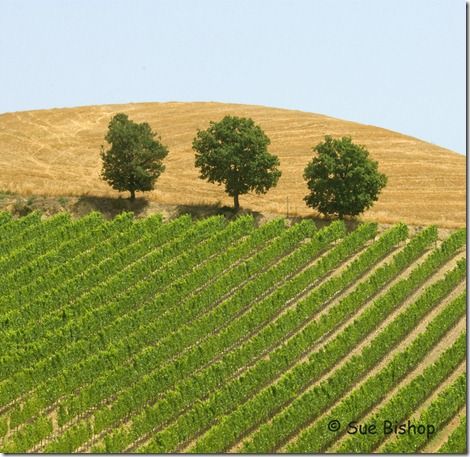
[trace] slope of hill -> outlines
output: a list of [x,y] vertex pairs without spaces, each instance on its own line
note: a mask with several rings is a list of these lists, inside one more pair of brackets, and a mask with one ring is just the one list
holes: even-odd
[[[365,222],[349,233],[339,220],[319,230],[308,218],[288,227],[281,217],[256,227],[253,216],[242,216],[229,223],[221,216],[192,221],[187,215],[163,224],[160,215],[135,220],[125,213],[108,222],[97,212],[75,220],[66,212],[44,220],[36,213],[17,219],[0,212],[0,331],[0,453],[138,452],[151,453],[278,452],[434,452],[442,448],[450,452],[465,451],[467,441],[461,425],[465,421],[466,385],[466,345],[465,230],[458,230],[440,240],[435,226],[412,232],[402,223],[381,232],[379,224]],[[386,432],[379,424],[407,424],[408,420],[425,431],[404,436]],[[346,434],[350,422],[377,424],[378,432],[367,436]]]
[[354,141],[366,146],[374,159],[379,160],[380,170],[389,176],[389,184],[372,210],[365,214],[365,219],[386,222],[402,221],[417,225],[433,223],[443,227],[460,227],[465,225],[465,157],[434,145],[384,129],[305,112],[245,105],[214,103],[141,103],[137,104],[93,106],[67,109],[56,109],[2,114],[0,118],[0,189],[13,191],[23,194],[112,196],[117,194],[100,180],[100,150],[110,117],[117,112],[127,112],[132,120],[149,122],[169,147],[170,153],[166,160],[167,169],[158,182],[157,191],[147,194],[148,198],[171,204],[207,204],[219,202],[230,205],[232,201],[226,197],[221,187],[201,181],[195,168],[191,143],[197,129],[206,129],[210,120],[218,121],[226,114],[252,117],[266,132],[272,141],[271,151],[279,156],[283,175],[277,187],[264,196],[249,195],[241,197],[241,205],[252,210],[286,213],[288,204],[290,214],[307,215],[311,213],[302,200],[307,190],[302,176],[305,165],[312,157],[312,147],[323,139],[324,135],[351,135]]

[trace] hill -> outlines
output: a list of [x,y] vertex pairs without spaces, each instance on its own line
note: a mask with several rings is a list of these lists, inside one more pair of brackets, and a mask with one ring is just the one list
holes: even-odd
[[232,204],[221,188],[201,181],[195,168],[191,143],[197,129],[206,129],[210,120],[219,120],[226,114],[252,117],[266,132],[272,141],[270,150],[279,156],[283,174],[277,187],[263,196],[250,195],[241,197],[241,206],[255,210],[285,214],[289,205],[289,213],[304,216],[312,214],[302,201],[307,189],[302,176],[305,165],[312,157],[311,148],[327,134],[336,136],[351,135],[354,141],[366,146],[374,159],[379,161],[380,170],[390,177],[388,185],[373,209],[365,214],[364,219],[387,223],[400,221],[420,225],[433,223],[443,227],[463,227],[465,223],[465,157],[453,152],[411,137],[380,128],[304,112],[255,106],[217,103],[140,103],[121,105],[108,105],[9,113],[0,116],[0,189],[17,192],[23,195],[35,194],[63,196],[83,195],[112,196],[118,195],[99,179],[100,163],[99,153],[110,117],[117,112],[127,112],[132,120],[149,122],[169,147],[170,153],[166,160],[167,169],[159,181],[157,191],[147,194],[148,198],[170,204]]
[[[465,229],[439,239],[436,227],[412,231],[400,223],[382,232],[376,223],[365,223],[348,232],[339,220],[319,229],[308,218],[288,227],[281,217],[257,227],[252,216],[242,216],[228,223],[221,215],[194,221],[186,215],[163,224],[160,215],[134,220],[126,212],[108,222],[97,212],[75,220],[66,212],[44,220],[36,213],[17,219],[0,212],[0,330],[0,453],[138,452],[151,453],[277,452],[318,453],[325,451],[407,453],[421,451],[465,452],[466,354]],[[368,436],[347,434],[348,422],[373,423],[409,424],[425,427],[423,432],[401,436],[381,430]]]

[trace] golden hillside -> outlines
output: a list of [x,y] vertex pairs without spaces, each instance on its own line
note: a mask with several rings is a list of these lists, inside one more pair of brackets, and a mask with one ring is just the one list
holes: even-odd
[[223,188],[198,179],[191,143],[197,129],[206,129],[210,120],[218,121],[226,114],[252,117],[265,131],[272,141],[270,151],[279,156],[283,174],[276,188],[261,196],[254,195],[240,196],[241,207],[262,211],[285,213],[288,198],[290,214],[307,215],[312,213],[303,203],[306,187],[302,175],[305,166],[312,156],[312,146],[322,140],[325,134],[336,136],[350,135],[355,142],[366,145],[382,172],[389,177],[388,185],[373,208],[363,218],[387,223],[398,221],[414,224],[437,224],[443,227],[460,227],[465,225],[465,157],[449,150],[389,130],[305,112],[256,106],[215,103],[176,103],[172,102],[94,106],[0,114],[0,190],[9,190],[22,194],[115,196],[119,195],[100,180],[100,150],[109,120],[116,112],[125,112],[135,121],[148,121],[171,151],[166,160],[167,169],[158,182],[156,191],[146,194],[148,198],[165,203],[180,204],[222,203],[231,205],[232,200],[224,195]]

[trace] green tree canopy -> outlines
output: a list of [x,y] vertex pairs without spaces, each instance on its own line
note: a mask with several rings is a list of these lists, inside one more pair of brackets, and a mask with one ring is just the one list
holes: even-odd
[[160,139],[146,122],[137,123],[129,119],[125,113],[118,113],[111,119],[105,139],[111,147],[105,151],[102,146],[101,156],[103,163],[101,177],[115,189],[119,191],[129,191],[131,200],[135,200],[135,191],[149,191],[154,189],[155,181],[165,169],[162,162],[168,153],[167,148],[161,144]]
[[316,209],[324,215],[337,215],[342,219],[345,215],[356,216],[372,206],[373,202],[377,200],[380,193],[387,183],[387,177],[378,171],[378,163],[369,158],[369,154],[365,147],[353,143],[350,137],[344,137],[340,139],[335,139],[330,136],[326,136],[324,141],[315,146],[313,150],[318,154],[305,168],[304,175],[310,193],[304,199],[309,207]]
[[207,130],[198,130],[197,135],[193,141],[193,149],[196,153],[195,165],[200,169],[200,177],[214,183],[223,184],[228,195],[234,198],[234,206],[238,211],[239,205],[239,196],[252,191],[262,195],[277,184],[281,173],[278,169],[279,159],[267,151],[270,140],[260,127],[254,123],[253,119],[233,116],[225,116],[220,122],[211,122]]

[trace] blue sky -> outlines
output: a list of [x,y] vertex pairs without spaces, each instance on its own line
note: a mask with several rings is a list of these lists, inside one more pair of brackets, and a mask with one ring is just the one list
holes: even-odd
[[151,101],[214,101],[256,104],[303,110],[379,126],[411,135],[465,154],[466,119],[465,66],[465,0],[130,0],[126,1],[110,0],[0,0],[0,112],[94,104]]

